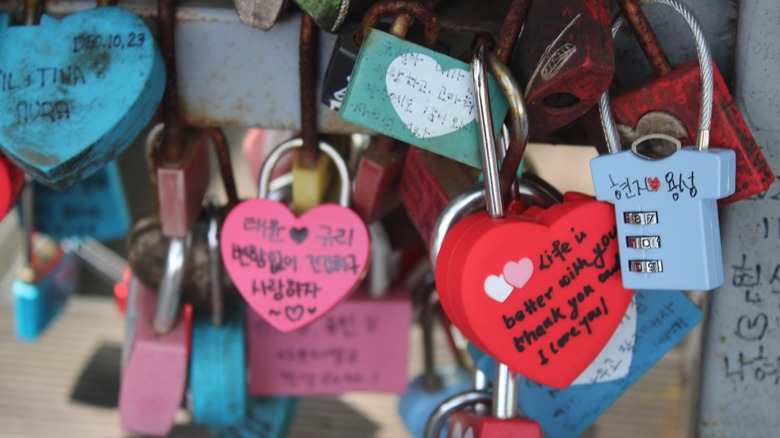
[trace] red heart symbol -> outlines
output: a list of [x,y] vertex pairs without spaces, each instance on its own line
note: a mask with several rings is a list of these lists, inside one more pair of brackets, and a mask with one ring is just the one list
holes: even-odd
[[[532,217],[515,216],[502,219],[492,219],[485,213],[474,215],[456,224],[445,238],[436,264],[436,281],[445,311],[471,341],[510,368],[537,382],[558,388],[566,388],[588,367],[607,343],[619,325],[635,292],[623,288],[619,268],[618,249],[614,210],[611,204],[590,199],[582,199],[557,205]],[[508,262],[514,262],[529,258],[533,264],[533,274],[522,289],[516,289],[503,303],[493,300],[481,291],[486,278],[500,272]]]
[[648,184],[651,191],[656,192],[658,191],[661,185],[661,183],[658,177],[650,178],[649,177],[646,179]]
[[283,204],[265,199],[256,199],[243,202],[233,209],[224,221],[220,244],[224,264],[236,287],[255,311],[280,331],[287,332],[309,324],[326,313],[357,287],[367,268],[370,240],[365,224],[352,210],[333,204],[320,205],[308,211],[298,218]]

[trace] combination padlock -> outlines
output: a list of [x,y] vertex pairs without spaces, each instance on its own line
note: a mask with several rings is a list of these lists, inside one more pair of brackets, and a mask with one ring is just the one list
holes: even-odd
[[[669,62],[641,10],[635,0],[620,0],[620,5],[655,74],[635,84],[628,85],[611,94],[610,100],[620,139],[619,145],[626,149],[639,138],[649,134],[663,133],[688,143],[698,136],[697,130],[702,116],[698,103],[702,98],[702,80],[700,63],[713,61],[709,58],[689,61],[673,66]],[[767,189],[774,180],[774,174],[747,126],[717,66],[713,63],[711,69],[712,83],[712,121],[709,141],[714,147],[732,150],[736,155],[736,179],[734,193],[715,197],[720,207],[757,194]],[[700,32],[695,35],[697,43],[706,44],[705,35]],[[604,136],[596,135],[597,145],[604,146]],[[664,151],[664,143],[659,148]]]
[[[642,0],[639,4],[662,4],[673,9],[684,18],[695,37],[702,80],[700,112],[695,146],[680,147],[679,140],[664,134],[652,133],[635,140],[630,151],[621,151],[619,139],[612,117],[608,92],[602,97],[599,106],[610,153],[591,160],[591,169],[597,198],[615,203],[616,233],[620,248],[620,262],[623,284],[628,288],[678,290],[711,290],[722,284],[724,279],[716,200],[731,195],[735,189],[735,151],[708,147],[713,100],[713,66],[711,56],[697,20],[686,6],[674,0]],[[648,156],[643,144],[647,140],[661,140],[673,146],[673,153],[665,157]]]
[[43,1],[35,1],[26,10],[25,25],[11,26],[11,13],[0,14],[0,51],[8,68],[3,70],[2,79],[3,96],[0,114],[0,147],[9,159],[38,181],[54,189],[63,189],[89,176],[113,160],[128,147],[150,120],[162,97],[165,78],[165,67],[153,36],[143,20],[128,9],[110,6],[98,7],[71,14],[60,20],[42,12]]

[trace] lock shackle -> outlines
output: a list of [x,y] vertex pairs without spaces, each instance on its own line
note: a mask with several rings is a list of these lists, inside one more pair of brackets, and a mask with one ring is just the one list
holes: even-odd
[[476,49],[470,66],[475,104],[476,104],[476,118],[480,136],[482,167],[488,214],[495,219],[504,217],[504,207],[499,176],[498,158],[495,139],[488,92],[487,73],[485,62],[485,47],[482,43]]
[[157,301],[152,323],[152,327],[155,332],[162,335],[171,331],[175,324],[180,302],[186,269],[190,252],[191,240],[191,232],[183,237],[171,237],[169,245],[165,271],[161,280],[158,292]]
[[[300,138],[294,138],[278,145],[270,152],[262,166],[259,177],[258,198],[266,198],[268,195],[271,172],[281,157],[288,152],[292,150],[303,146],[303,140]],[[339,204],[343,207],[348,208],[351,190],[350,188],[349,173],[346,163],[339,153],[329,144],[323,141],[319,141],[319,149],[330,157],[336,166],[341,179],[341,184],[339,198]]]
[[239,203],[235,179],[233,170],[229,144],[226,136],[224,132],[221,128],[205,128],[201,132],[210,138],[211,142],[215,149],[218,160],[219,168],[222,181],[228,200],[228,207],[232,208]]
[[385,228],[380,222],[376,221],[368,225],[368,229],[371,241],[370,253],[371,255],[371,262],[368,275],[368,294],[373,298],[380,298],[386,296],[389,292],[393,268],[392,246],[389,236]]
[[431,8],[421,3],[410,1],[406,1],[385,0],[376,3],[368,9],[364,16],[358,29],[353,37],[355,44],[360,47],[369,30],[378,22],[379,18],[390,15],[394,15],[403,14],[411,16],[424,25],[423,45],[429,48],[433,47],[438,39],[440,31],[440,26],[438,17]]
[[416,287],[415,296],[419,297],[421,304],[420,320],[423,352],[423,361],[424,365],[423,369],[422,382],[423,389],[431,392],[439,390],[442,385],[442,380],[436,371],[434,349],[434,321],[435,317],[438,312],[438,301],[436,291],[435,279],[432,272],[427,272]]
[[219,212],[213,200],[209,200],[206,210],[206,214],[208,221],[207,232],[209,283],[211,306],[211,313],[212,325],[217,328],[221,327],[224,321],[224,301],[221,277],[221,268],[222,264],[219,240]]
[[[698,21],[694,14],[687,6],[676,0],[639,0],[639,5],[659,4],[670,8],[683,18],[693,35],[698,56],[702,86],[702,92],[699,122],[695,144],[696,151],[706,151],[709,146],[710,131],[714,90],[712,56],[704,34]],[[612,28],[613,38],[624,21],[623,16],[617,16]],[[604,106],[600,101],[599,106],[600,112],[603,106],[608,109],[610,103],[606,102]],[[609,142],[613,132],[606,137]],[[610,111],[607,117],[612,118]],[[611,153],[613,146],[609,146]],[[604,113],[601,118],[604,120]]]
[[34,26],[39,24],[43,12],[44,0],[24,0],[23,19],[23,24],[27,26]]
[[489,404],[493,401],[490,392],[472,389],[457,394],[447,399],[436,408],[429,418],[425,428],[424,438],[439,438],[440,431],[449,417],[458,410],[468,406],[473,406],[477,404]]
[[510,4],[500,30],[499,35],[496,40],[496,45],[495,52],[499,59],[504,63],[508,62],[512,54],[522,28],[522,26],[531,3],[531,0],[513,0]]

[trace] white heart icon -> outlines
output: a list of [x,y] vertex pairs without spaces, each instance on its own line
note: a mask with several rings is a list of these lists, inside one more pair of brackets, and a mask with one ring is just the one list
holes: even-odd
[[386,74],[386,86],[389,98],[400,119],[416,138],[427,138],[445,135],[458,130],[475,120],[476,115],[472,89],[472,84],[469,71],[463,69],[455,68],[444,71],[434,58],[420,53],[407,53],[396,58],[389,65]]
[[484,290],[489,297],[498,302],[503,303],[507,299],[514,289],[513,286],[507,283],[503,275],[497,276],[493,275],[489,275],[484,282]]
[[636,334],[636,322],[637,318],[636,305],[636,298],[634,298],[620,324],[604,348],[591,364],[571,385],[578,385],[602,383],[617,380],[625,377],[628,373],[631,365]]

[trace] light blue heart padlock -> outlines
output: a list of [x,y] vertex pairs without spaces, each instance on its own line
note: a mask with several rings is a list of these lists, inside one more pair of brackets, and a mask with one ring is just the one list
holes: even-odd
[[[4,66],[0,72],[0,147],[11,160],[38,181],[53,188],[61,189],[89,176],[115,158],[133,141],[150,119],[160,102],[165,84],[165,70],[161,55],[149,30],[142,19],[126,9],[106,6],[75,13],[59,20],[43,13],[38,25],[11,25],[11,14],[0,14],[0,57]],[[36,23],[35,16],[26,21]]]
[[[608,91],[602,97],[599,106],[606,139],[611,153],[592,159],[590,164],[597,199],[615,204],[617,228],[623,285],[629,289],[710,290],[722,285],[724,278],[717,200],[735,193],[736,158],[733,150],[708,148],[713,99],[712,59],[699,24],[687,7],[673,0],[640,0],[641,5],[659,3],[672,8],[685,19],[695,37],[702,79],[702,100],[696,146],[681,147],[678,140],[662,134],[647,135],[635,141],[631,151],[620,151],[618,136],[609,106]],[[676,146],[672,154],[649,154],[639,149],[648,142],[660,140]]]
[[56,191],[40,184],[35,185],[35,229],[56,239],[88,236],[101,241],[120,239],[126,237],[131,225],[131,218],[127,198],[116,161],[112,161],[105,167],[63,191]]

